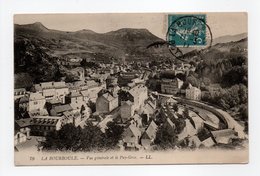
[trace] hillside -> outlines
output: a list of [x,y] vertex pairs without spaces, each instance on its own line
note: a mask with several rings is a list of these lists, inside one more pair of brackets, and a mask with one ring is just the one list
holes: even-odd
[[37,23],[25,25],[14,25],[14,32],[15,42],[21,40],[29,40],[40,46],[48,55],[55,57],[62,57],[66,55],[71,54],[82,57],[90,58],[97,57],[92,55],[95,53],[99,53],[107,56],[107,58],[115,57],[118,59],[127,56],[131,59],[138,58],[144,58],[151,55],[155,55],[156,58],[156,53],[150,53],[146,51],[146,46],[156,41],[160,41],[162,40],[151,33],[146,29],[137,29],[125,28],[105,33],[97,33],[93,31],[86,29],[74,32],[70,32],[60,31],[48,29],[40,23],[38,21]]
[[218,37],[213,40],[213,45],[217,44],[218,43],[223,43],[234,42],[239,41],[245,38],[247,38],[247,33],[240,33],[242,34],[233,35],[229,35]]
[[196,72],[197,78],[201,79],[208,78],[211,83],[218,83],[222,85],[222,87],[229,87],[236,84],[241,84],[247,85],[248,76],[247,73],[248,58],[247,51],[247,38],[234,42],[220,43],[213,46],[209,49],[199,51],[195,50],[184,55],[185,61],[190,62],[196,63],[197,67],[195,72]]
[[233,42],[233,41],[225,43],[218,43],[214,45],[209,49],[208,48],[200,50],[195,49],[191,51],[184,54],[184,60],[185,58],[187,62],[192,58],[198,56],[202,56],[212,51],[213,49],[214,51],[216,50],[220,52],[228,52],[232,51],[235,52],[235,51],[245,56],[247,56],[247,51],[248,41],[247,37],[237,41]]

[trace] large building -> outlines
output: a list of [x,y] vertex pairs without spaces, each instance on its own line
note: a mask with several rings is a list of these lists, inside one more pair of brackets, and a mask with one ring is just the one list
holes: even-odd
[[112,95],[108,92],[104,94],[100,96],[99,96],[96,102],[96,112],[99,113],[108,113],[112,111],[113,110],[118,107],[118,96],[116,96],[116,97]]
[[23,119],[17,120],[15,122],[15,140],[14,142],[15,146],[22,143],[26,142],[30,137],[30,131],[31,131],[30,127],[31,123],[30,124],[31,119],[29,118],[25,119]]
[[195,87],[193,87],[190,83],[186,90],[186,97],[187,99],[196,100],[201,100],[201,90],[199,88]]
[[60,130],[62,125],[61,119],[62,119],[61,117],[47,116],[39,116],[37,117],[33,117],[31,121],[30,120],[31,126],[31,132],[33,135],[40,136],[46,136],[49,132],[56,131]]
[[83,96],[78,92],[71,92],[71,93],[67,95],[65,99],[66,99],[66,104],[70,104],[71,102],[71,104],[75,103],[82,102],[84,101]]
[[146,86],[141,84],[139,85],[138,85],[129,90],[129,92],[128,92],[132,97],[133,102],[135,110],[140,108],[143,105],[145,101],[148,97],[148,90]]
[[58,61],[59,64],[65,66],[72,66],[73,67],[82,65],[79,63],[83,60],[78,58],[72,58],[74,59],[67,57],[66,58],[60,59]]
[[78,112],[75,113],[71,111],[65,111],[63,114],[61,121],[62,121],[62,125],[69,124],[71,123],[72,124],[77,127],[81,122],[82,118],[81,114]]
[[62,105],[54,106],[50,111],[51,116],[63,116],[64,112],[69,111],[73,111],[73,108],[68,104],[64,104],[66,105]]
[[72,107],[76,107],[72,109],[76,109],[75,108],[77,109],[79,108],[84,104],[85,104],[84,98],[83,97],[81,93],[80,95],[80,93],[76,91],[77,92],[72,92],[66,96],[65,100],[66,104],[70,104]]
[[134,114],[134,107],[132,102],[128,100],[129,101],[124,102],[121,106],[120,109],[120,113],[123,124],[124,123],[130,120],[131,118]]
[[34,111],[40,111],[45,108],[45,104],[46,102],[45,98],[42,94],[37,92],[38,93],[30,93],[29,99],[29,103],[28,110],[29,112]]
[[125,130],[122,135],[123,137],[124,146],[127,148],[138,148],[139,144],[139,141],[141,136],[141,132],[139,128],[132,124],[128,126]]
[[142,146],[146,147],[144,148],[149,148],[151,144],[152,144],[156,137],[156,133],[158,129],[158,126],[154,123],[156,122],[152,121],[151,122],[143,134],[141,138],[141,142]]
[[181,79],[176,78],[174,79],[163,79],[161,83],[161,91],[162,93],[171,94],[175,95],[176,94],[179,92],[183,84],[183,81],[179,80]]
[[20,88],[18,89],[14,89],[14,100],[18,99],[25,96],[27,93],[26,89],[24,88]]
[[156,110],[156,105],[151,101],[147,101],[143,107],[142,108],[143,115],[145,115],[147,119],[146,118],[147,122],[148,122],[150,118],[151,117],[152,117]]
[[65,96],[69,93],[69,90],[65,82],[60,81],[62,82],[44,82],[39,84],[35,84],[34,87],[35,91],[42,94],[45,97],[46,101],[55,100],[57,100],[64,104],[65,100]]
[[121,86],[127,86],[127,84],[132,82],[132,80],[136,78],[140,78],[141,77],[141,73],[139,72],[123,72],[125,73],[121,73],[118,78],[118,84]]
[[101,90],[106,88],[106,84],[104,83],[98,83],[92,80],[91,81],[87,81],[85,86],[83,87],[82,88],[81,93],[83,97],[85,102],[92,101],[92,102],[96,102],[97,98],[98,98],[98,94]]

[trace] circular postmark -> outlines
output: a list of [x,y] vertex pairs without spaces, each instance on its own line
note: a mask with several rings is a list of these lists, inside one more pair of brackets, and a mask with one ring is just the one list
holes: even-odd
[[206,15],[204,14],[188,15],[174,14],[176,15],[168,15],[168,29],[166,35],[166,41],[155,42],[146,47],[148,48],[154,46],[165,45],[168,47],[169,51],[174,58],[182,61],[185,62],[184,57],[183,50],[182,52],[181,48],[186,47],[195,47],[210,48],[212,44],[212,34],[211,30],[209,26],[206,22]]
[[182,15],[176,14],[178,15],[169,15],[168,18],[168,28],[166,36],[166,40],[171,46],[176,47],[211,47],[212,43],[212,34],[210,28],[206,22],[206,15],[201,14],[195,15]]

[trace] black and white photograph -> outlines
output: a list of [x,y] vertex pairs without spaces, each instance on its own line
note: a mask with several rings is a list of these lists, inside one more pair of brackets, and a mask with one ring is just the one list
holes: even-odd
[[13,15],[14,77],[14,146],[15,164],[19,166],[28,165],[82,165],[161,164],[248,163],[249,147],[248,82],[248,14],[244,12],[183,12],[181,13],[89,13],[67,14],[17,14]]

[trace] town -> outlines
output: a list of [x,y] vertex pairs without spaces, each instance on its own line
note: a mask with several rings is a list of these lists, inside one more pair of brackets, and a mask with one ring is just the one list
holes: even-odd
[[[222,109],[209,103],[202,101],[202,97],[207,95],[210,91],[214,91],[214,87],[200,84],[194,85],[186,82],[181,78],[196,70],[195,64],[190,64],[182,62],[176,63],[168,63],[162,62],[155,64],[151,62],[134,61],[130,62],[92,62],[87,59],[75,58],[68,58],[57,60],[60,65],[69,69],[73,79],[64,79],[60,81],[42,82],[33,85],[29,88],[24,88],[14,89],[15,119],[15,131],[14,142],[16,151],[21,151],[29,148],[36,151],[47,150],[41,144],[47,142],[50,136],[61,131],[63,127],[70,125],[83,130],[88,128],[97,127],[101,131],[95,135],[107,133],[110,127],[109,124],[114,123],[114,126],[120,127],[119,133],[113,149],[124,150],[150,150],[190,148],[209,148],[221,146],[231,146],[236,142],[247,138],[244,127],[235,120],[229,113]],[[49,149],[56,149],[49,145],[48,143]],[[79,147],[76,151],[83,150]],[[157,75],[165,75],[167,76],[161,77]],[[174,77],[169,77],[169,73]]]

